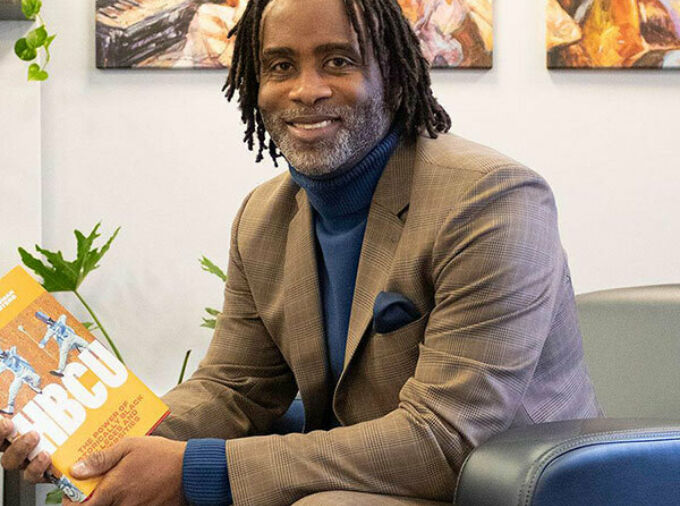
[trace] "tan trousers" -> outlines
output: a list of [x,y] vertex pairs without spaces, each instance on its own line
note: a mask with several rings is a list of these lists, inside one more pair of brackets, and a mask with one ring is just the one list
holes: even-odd
[[346,491],[327,491],[313,494],[305,497],[295,502],[293,506],[397,506],[439,506],[450,505],[450,502],[441,502],[407,497],[391,496],[358,492]]

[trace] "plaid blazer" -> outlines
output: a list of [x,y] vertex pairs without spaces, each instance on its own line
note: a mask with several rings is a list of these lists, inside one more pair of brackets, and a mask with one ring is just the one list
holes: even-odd
[[[420,137],[415,144],[399,146],[383,172],[371,203],[358,269],[342,374],[336,386],[329,385],[311,209],[305,194],[286,173],[256,188],[245,200],[233,224],[224,306],[209,349],[194,376],[164,396],[173,413],[155,433],[177,439],[216,437],[226,439],[228,469],[235,505],[287,505],[306,495],[325,490],[350,490],[451,501],[458,471],[467,453],[492,435],[516,425],[597,416],[600,412],[584,362],[569,271],[559,238],[554,198],[545,181],[533,172],[497,152],[453,135],[444,135],[435,140]],[[414,303],[423,317],[389,333],[376,334],[370,325],[376,296],[382,290],[402,293]],[[284,413],[299,388],[306,416],[305,434],[266,435],[273,421]],[[319,430],[326,407],[331,406],[343,426],[330,430]]]

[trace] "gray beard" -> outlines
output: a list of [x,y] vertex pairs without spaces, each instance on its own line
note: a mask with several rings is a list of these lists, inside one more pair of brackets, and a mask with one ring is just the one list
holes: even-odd
[[[324,176],[332,173],[349,162],[353,164],[357,162],[385,136],[391,123],[391,115],[382,97],[376,95],[358,109],[350,106],[336,106],[324,105],[311,108],[299,107],[275,114],[261,113],[265,127],[273,141],[289,163],[299,172],[308,176]],[[318,115],[337,116],[342,118],[342,124],[334,139],[318,141],[312,145],[299,143],[289,132],[286,119],[306,115]]]

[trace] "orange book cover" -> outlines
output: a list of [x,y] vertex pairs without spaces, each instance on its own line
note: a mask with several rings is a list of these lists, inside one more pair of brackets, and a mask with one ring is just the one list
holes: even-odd
[[169,413],[167,406],[154,394],[38,283],[22,267],[16,267],[0,280],[0,413],[13,420],[16,431],[11,438],[35,430],[40,434],[40,442],[30,458],[45,450],[52,457],[52,467],[47,477],[61,488],[71,500],[82,501],[92,493],[99,480],[75,480],[68,471],[76,461],[94,452],[111,446],[123,438],[149,434]]

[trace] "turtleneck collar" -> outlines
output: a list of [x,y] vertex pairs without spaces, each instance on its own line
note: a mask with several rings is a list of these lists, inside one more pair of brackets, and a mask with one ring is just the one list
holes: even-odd
[[297,171],[293,166],[289,164],[291,176],[296,183],[306,191],[311,205],[322,218],[329,219],[354,214],[369,207],[375,188],[384,168],[395,149],[398,143],[400,132],[399,128],[392,128],[388,134],[359,162],[355,166],[336,174],[331,174],[324,176],[307,176]]

